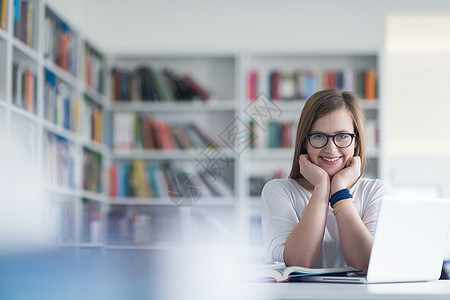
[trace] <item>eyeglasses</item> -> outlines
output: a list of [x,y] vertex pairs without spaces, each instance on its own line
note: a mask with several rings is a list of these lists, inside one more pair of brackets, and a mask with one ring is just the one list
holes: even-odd
[[341,133],[334,135],[329,135],[318,133],[314,133],[316,134],[309,134],[306,136],[310,145],[314,148],[318,149],[321,148],[325,147],[328,143],[329,138],[333,138],[332,139],[335,145],[339,148],[345,148],[349,147],[352,143],[356,135],[355,134],[347,133]]

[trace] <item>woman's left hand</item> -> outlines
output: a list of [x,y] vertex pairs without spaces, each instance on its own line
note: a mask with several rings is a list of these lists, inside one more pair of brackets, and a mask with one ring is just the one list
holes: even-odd
[[361,158],[358,156],[352,156],[347,162],[345,167],[337,173],[331,178],[331,194],[332,194],[342,189],[347,188],[351,185],[357,180],[361,173]]

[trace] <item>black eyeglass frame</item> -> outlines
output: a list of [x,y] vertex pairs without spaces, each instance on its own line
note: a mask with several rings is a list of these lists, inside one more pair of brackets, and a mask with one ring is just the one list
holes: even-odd
[[[318,149],[324,148],[328,143],[328,142],[331,137],[335,146],[342,149],[347,148],[352,144],[354,140],[357,135],[353,133],[340,133],[333,135],[328,135],[321,133],[313,133],[311,134],[307,134],[306,137],[309,143],[313,148]],[[311,140],[309,139],[314,135],[322,135],[327,137],[327,141],[326,142],[323,146],[319,147],[316,147],[311,144]],[[348,146],[344,147],[341,147],[336,144],[335,137],[339,135],[345,135],[343,134],[348,135],[351,137],[351,140]]]

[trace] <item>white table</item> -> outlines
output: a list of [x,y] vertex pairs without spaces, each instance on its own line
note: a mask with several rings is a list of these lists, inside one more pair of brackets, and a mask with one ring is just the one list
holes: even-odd
[[301,282],[279,283],[249,283],[244,285],[240,288],[244,299],[428,299],[450,299],[450,280],[441,280],[439,281],[408,283],[372,284],[352,284],[330,283],[313,283]]

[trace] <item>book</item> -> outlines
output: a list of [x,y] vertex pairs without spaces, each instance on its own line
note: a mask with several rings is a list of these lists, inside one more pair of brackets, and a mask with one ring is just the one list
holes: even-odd
[[298,277],[319,275],[336,274],[341,274],[358,272],[361,271],[351,267],[331,268],[307,268],[298,266],[294,266],[286,267],[282,262],[277,264],[273,264],[273,267],[267,266],[269,267],[254,268],[249,274],[251,279],[256,280],[281,282],[285,282],[289,281],[293,278]]
[[134,129],[135,117],[133,113],[124,112],[122,113],[118,113],[114,114],[113,119],[113,130],[114,128],[113,144],[115,149],[125,150],[134,149]]
[[254,100],[257,98],[258,90],[258,72],[255,70],[251,70],[248,76],[248,99],[250,100]]
[[1,2],[0,0],[1,6],[1,12],[0,27],[4,30],[6,30],[7,20],[8,1],[9,0],[2,0]]
[[194,91],[199,98],[203,100],[209,100],[211,96],[210,92],[208,91],[195,80],[194,79],[191,75],[184,75],[182,78]]
[[293,72],[288,74],[284,73],[285,74],[281,74],[280,84],[279,87],[280,91],[279,91],[281,99],[284,100],[291,100],[295,98],[295,80]]
[[26,30],[26,34],[24,37],[23,41],[28,45],[31,47],[34,47],[34,9],[34,4],[32,3],[28,3],[27,12],[26,10],[27,16]]
[[376,72],[374,68],[370,68],[365,75],[365,97],[367,100],[374,101],[376,97]]

